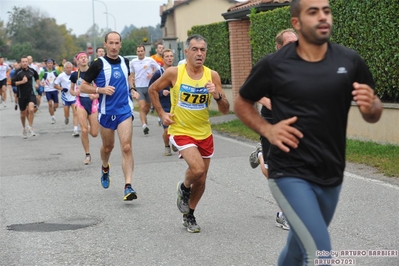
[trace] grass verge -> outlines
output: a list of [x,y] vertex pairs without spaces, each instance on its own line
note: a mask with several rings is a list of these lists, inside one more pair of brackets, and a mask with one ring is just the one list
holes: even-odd
[[[361,163],[375,168],[386,176],[399,178],[399,146],[391,145],[385,145],[372,142],[368,142],[348,139],[347,141],[346,158],[348,162]],[[228,122],[212,125],[212,129],[225,134],[235,137],[242,137],[249,140],[258,141],[259,139],[259,135],[245,126],[239,119]]]

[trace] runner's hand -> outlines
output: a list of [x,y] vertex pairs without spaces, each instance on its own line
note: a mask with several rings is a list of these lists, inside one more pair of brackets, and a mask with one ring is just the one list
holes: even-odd
[[270,143],[276,146],[285,152],[289,152],[290,148],[297,148],[299,144],[299,138],[303,138],[303,134],[299,130],[292,126],[298,119],[296,116],[288,119],[283,120],[271,126],[269,133],[267,137]]

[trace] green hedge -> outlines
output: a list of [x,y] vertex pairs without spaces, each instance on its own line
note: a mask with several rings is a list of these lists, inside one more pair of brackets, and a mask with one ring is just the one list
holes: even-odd
[[[362,1],[330,0],[334,20],[333,25],[333,32],[331,40],[355,50],[361,55],[369,66],[375,80],[377,93],[384,102],[399,102],[399,0],[366,0]],[[291,27],[290,18],[289,7],[282,7],[274,10],[256,14],[253,11],[251,15],[251,25],[250,34],[253,53],[253,62],[255,63],[266,54],[274,51],[274,40],[275,36],[280,30]]]
[[229,35],[227,22],[220,22],[218,23],[214,23],[207,25],[196,26],[192,27],[192,29],[188,31],[188,36],[195,34],[199,34],[205,37],[208,43],[207,59],[206,60],[205,65],[214,70],[218,72],[222,80],[222,84],[230,84],[231,82],[230,52],[229,47]]
[[334,16],[332,41],[342,44],[355,50],[363,57],[370,68],[376,83],[376,89],[379,96],[386,102],[399,102],[399,0],[368,0],[360,1],[330,0],[332,11]]
[[255,13],[255,10],[252,10],[250,17],[251,20],[250,33],[252,52],[252,61],[254,65],[256,62],[267,54],[275,51],[275,35],[282,30],[292,27],[290,22],[290,18],[289,7],[282,7],[270,11],[259,13]]

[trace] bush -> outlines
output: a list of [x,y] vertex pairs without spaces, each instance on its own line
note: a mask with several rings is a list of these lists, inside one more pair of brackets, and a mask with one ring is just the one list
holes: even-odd
[[196,26],[192,27],[192,29],[188,31],[188,36],[195,34],[199,34],[205,37],[208,43],[207,59],[206,60],[205,65],[214,70],[218,72],[221,78],[223,84],[231,84],[231,75],[230,58],[229,39],[229,35],[227,22],[220,22],[206,25]]
[[[399,7],[398,0],[366,0],[362,1],[330,0],[334,20],[333,25],[333,32],[331,40],[348,47],[358,52],[367,63],[373,75],[376,85],[376,91],[379,97],[385,102],[399,102],[399,18],[398,20]],[[251,25],[250,34],[253,53],[253,62],[255,63],[266,54],[274,51],[274,39],[277,33],[281,30],[291,27],[290,18],[289,7],[285,7],[257,14],[253,11],[251,15]]]

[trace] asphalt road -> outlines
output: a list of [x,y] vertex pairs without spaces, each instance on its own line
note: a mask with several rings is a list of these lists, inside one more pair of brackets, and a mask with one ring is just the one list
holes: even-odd
[[[34,126],[37,136],[23,139],[19,114],[10,102],[6,108],[0,107],[0,265],[235,265],[276,265],[277,257],[285,242],[287,232],[274,226],[274,220],[278,208],[259,169],[250,169],[248,157],[255,143],[244,142],[215,134],[215,155],[211,162],[206,191],[196,211],[197,222],[203,230],[198,234],[189,234],[181,224],[181,216],[176,206],[176,183],[182,180],[186,166],[184,160],[178,160],[176,153],[169,157],[164,156],[160,130],[155,117],[149,116],[150,135],[144,135],[138,118],[134,123],[133,145],[135,164],[133,187],[138,193],[138,199],[131,202],[123,202],[123,177],[121,167],[121,155],[118,138],[110,160],[112,182],[109,190],[102,189],[100,182],[100,161],[99,157],[100,137],[90,139],[92,162],[89,166],[83,165],[84,153],[79,139],[71,136],[73,126],[64,124],[62,108],[56,111],[57,124],[51,125],[46,102],[42,102],[41,112],[35,116]],[[339,204],[330,228],[333,250],[340,251],[399,250],[399,186],[374,177],[374,172],[351,165],[347,170]],[[338,259],[355,259],[357,265],[399,265],[399,257],[345,256]]]

